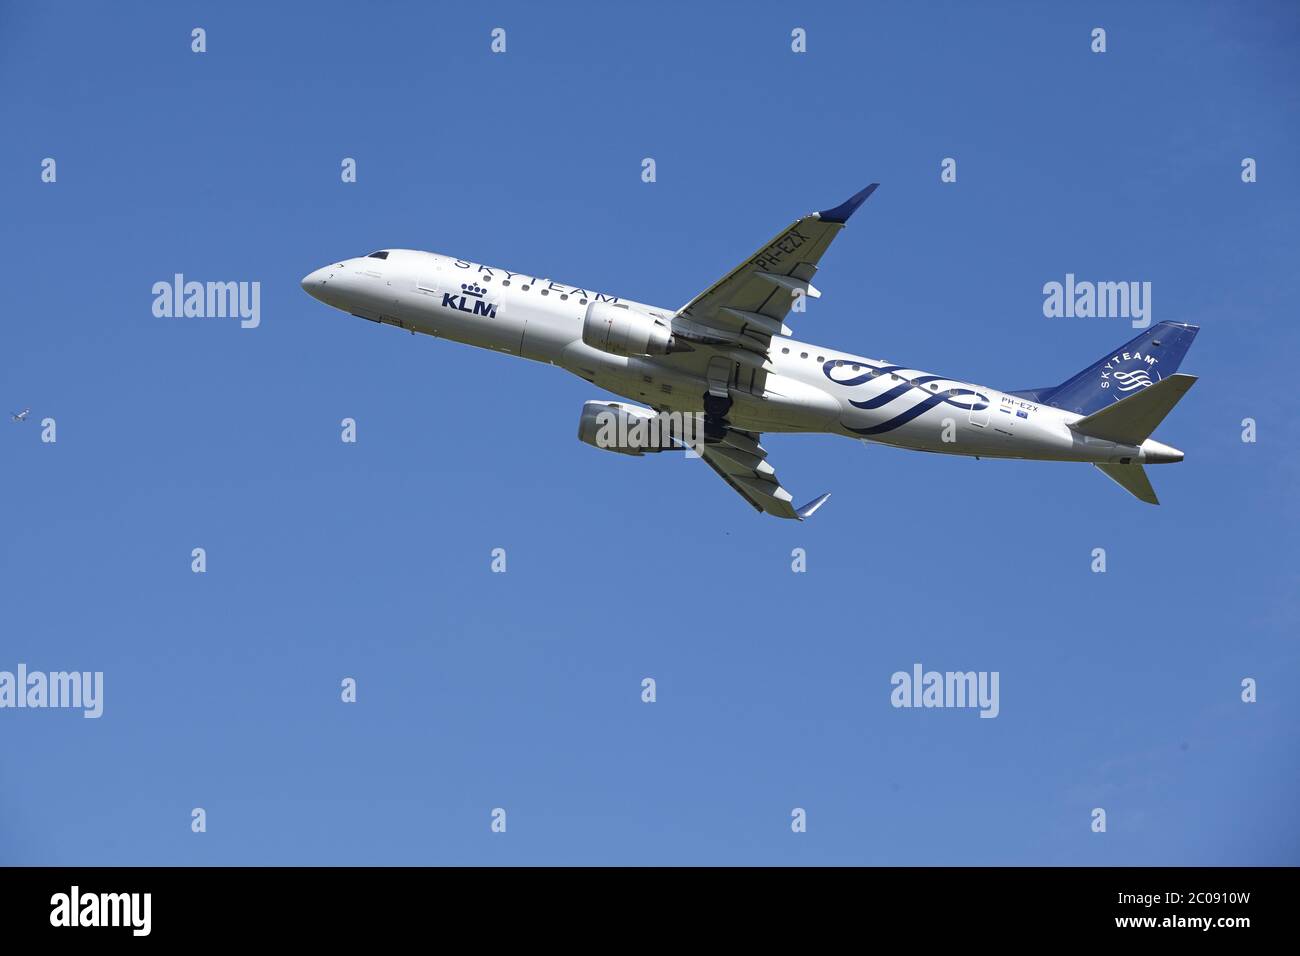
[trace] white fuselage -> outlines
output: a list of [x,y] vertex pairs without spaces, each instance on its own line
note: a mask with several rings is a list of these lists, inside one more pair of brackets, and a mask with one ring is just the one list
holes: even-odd
[[[766,380],[751,390],[743,378],[727,390],[733,402],[727,420],[738,428],[762,432],[824,432],[924,451],[973,456],[1072,461],[1152,463],[1179,460],[1181,453],[1149,438],[1138,447],[1082,436],[1068,426],[1082,416],[961,380],[782,337],[772,338]],[[433,253],[386,249],[387,258],[357,257],[315,271],[302,280],[303,288],[322,302],[369,320],[559,366],[617,395],[662,410],[700,412],[708,386],[704,372],[674,355],[622,357],[588,346],[581,336],[590,301],[620,302],[670,321],[674,311]]]

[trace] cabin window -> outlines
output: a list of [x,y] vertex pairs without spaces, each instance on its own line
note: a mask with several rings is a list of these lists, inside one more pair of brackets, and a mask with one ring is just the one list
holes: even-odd
[[502,281],[502,285],[505,286],[510,286],[510,280],[507,279]]
[[782,354],[789,354],[789,349],[788,347],[786,348],[782,348]]

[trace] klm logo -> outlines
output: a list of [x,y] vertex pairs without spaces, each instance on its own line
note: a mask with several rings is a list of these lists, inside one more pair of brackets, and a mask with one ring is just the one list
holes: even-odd
[[461,293],[443,293],[442,306],[446,308],[451,308],[478,316],[495,318],[497,306],[483,300],[486,290],[475,283],[461,284]]

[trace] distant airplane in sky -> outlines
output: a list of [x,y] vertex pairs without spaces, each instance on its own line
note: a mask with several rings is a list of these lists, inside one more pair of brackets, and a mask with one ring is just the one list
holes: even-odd
[[[830,496],[822,495],[797,508],[778,480],[760,440],[762,431],[828,433],[917,450],[967,456],[1089,462],[1143,502],[1159,503],[1143,465],[1182,461],[1183,452],[1148,437],[1197,379],[1176,372],[1199,328],[1162,321],[1057,386],[1009,392],[796,340],[784,320],[821,294],[810,283],[827,247],[878,184],[871,184],[839,206],[801,218],[680,309],[667,309],[433,253],[392,248],[320,268],[300,280],[307,293],[333,307],[366,319],[558,366],[608,391],[645,405],[602,400],[585,403],[577,437],[599,448],[634,455],[690,447],[755,509],[783,518],[806,519]],[[702,420],[702,435],[692,439],[690,422]]]
[[11,420],[14,422],[20,422],[26,420],[29,415],[31,410],[29,407],[19,412],[11,415]]

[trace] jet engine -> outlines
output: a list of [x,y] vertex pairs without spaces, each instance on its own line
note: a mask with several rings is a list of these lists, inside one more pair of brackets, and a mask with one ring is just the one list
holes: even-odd
[[680,450],[683,446],[674,442],[672,435],[679,431],[672,426],[672,416],[658,415],[650,409],[627,403],[608,401],[589,401],[584,404],[580,419],[578,439],[599,449],[635,456],[663,451]]
[[582,340],[587,345],[608,353],[626,357],[652,355],[664,355],[679,351],[689,351],[690,347],[676,341],[667,321],[622,303],[593,300],[588,306],[582,330]]

